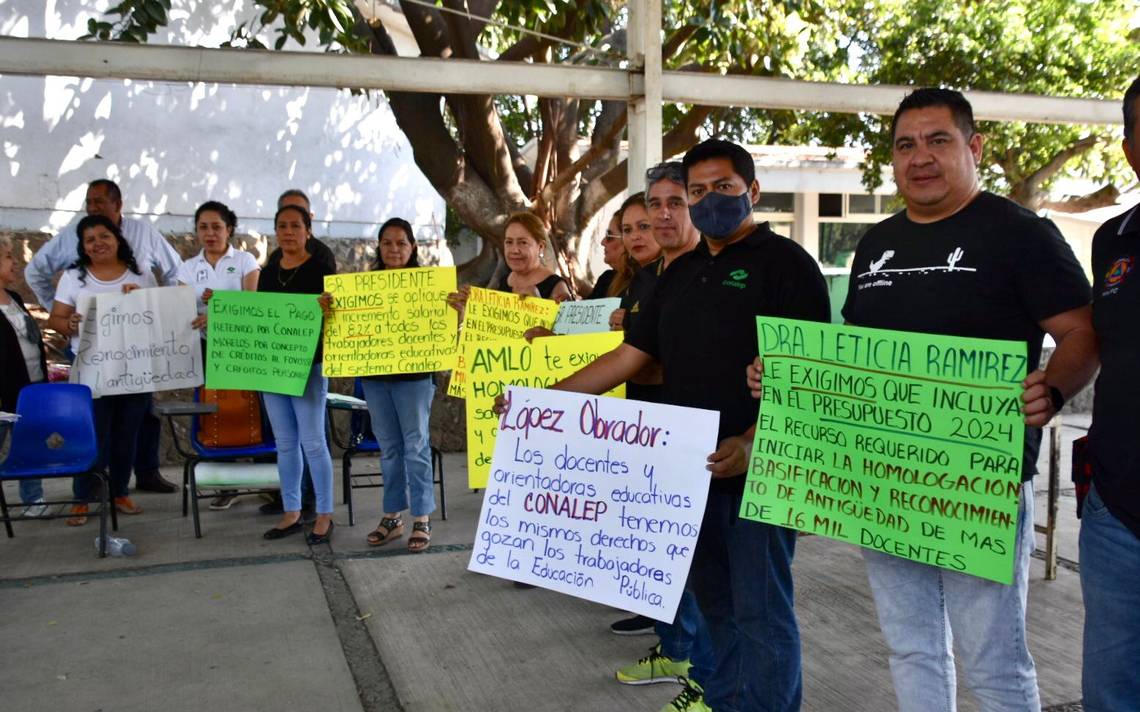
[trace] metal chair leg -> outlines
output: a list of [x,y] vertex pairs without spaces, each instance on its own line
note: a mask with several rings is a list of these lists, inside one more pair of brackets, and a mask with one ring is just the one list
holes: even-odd
[[190,490],[189,495],[191,504],[195,538],[202,538],[200,522],[199,503],[195,472],[194,466],[190,468]]
[[185,460],[183,464],[182,500],[182,516],[185,517],[188,515],[188,503],[189,481],[189,469],[191,465],[191,460]]
[[3,492],[2,483],[0,481],[0,511],[2,514],[8,538],[14,538],[14,531],[11,522],[7,503]]
[[101,482],[100,493],[100,535],[99,558],[106,558],[107,554],[108,541],[107,520],[109,506],[113,517],[114,511],[112,502],[109,491],[111,486],[109,478],[102,472],[96,472],[95,477]]
[[344,503],[347,505],[349,517],[349,526],[354,526],[354,511],[352,494],[351,465],[352,449],[350,448],[343,453],[342,462],[343,495]]
[[432,448],[433,469],[438,473],[438,478],[441,519],[447,521],[446,504],[446,499],[444,481],[444,472],[442,456],[438,449]]

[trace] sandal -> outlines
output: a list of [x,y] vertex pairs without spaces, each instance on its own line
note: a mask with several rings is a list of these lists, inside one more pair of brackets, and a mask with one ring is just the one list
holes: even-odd
[[366,540],[370,546],[382,546],[402,536],[404,532],[404,526],[400,518],[394,518],[384,517],[373,531],[368,534]]
[[71,507],[70,513],[70,517],[66,519],[66,526],[82,526],[86,524],[88,520],[88,516],[89,508],[87,504],[76,504]]
[[431,525],[429,521],[414,521],[412,534],[408,538],[408,550],[412,553],[419,553],[424,551],[430,546],[430,539]]

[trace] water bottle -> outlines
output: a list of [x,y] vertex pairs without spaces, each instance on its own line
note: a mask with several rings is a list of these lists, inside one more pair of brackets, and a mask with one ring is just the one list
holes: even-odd
[[[125,538],[109,536],[107,543],[107,553],[113,557],[127,557],[135,555],[137,550],[134,544]],[[95,544],[96,552],[100,551],[100,537],[95,538]]]

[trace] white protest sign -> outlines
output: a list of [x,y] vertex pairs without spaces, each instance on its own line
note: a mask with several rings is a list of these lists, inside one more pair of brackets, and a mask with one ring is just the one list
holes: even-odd
[[194,289],[181,286],[133,290],[126,294],[118,292],[98,294],[91,299],[81,322],[80,342],[70,376],[70,382],[88,385],[96,397],[197,387],[204,382],[199,331],[192,328],[191,323],[197,315]]
[[609,318],[613,311],[620,308],[621,300],[618,296],[605,298],[579,301],[565,301],[560,304],[557,316],[552,331],[556,334],[561,335],[602,332],[610,330]]
[[702,521],[710,479],[705,459],[715,449],[719,414],[711,411],[551,390],[510,387],[510,410],[502,414],[469,570],[539,586],[671,622],[682,594]]

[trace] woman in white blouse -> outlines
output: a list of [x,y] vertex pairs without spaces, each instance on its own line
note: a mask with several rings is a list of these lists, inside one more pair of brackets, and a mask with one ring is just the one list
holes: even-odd
[[[79,240],[77,247],[78,260],[60,278],[48,325],[71,340],[72,351],[79,352],[81,321],[98,293],[129,292],[135,289],[157,286],[154,275],[139,269],[132,251],[117,225],[108,218],[96,214],[86,216],[77,225]],[[144,415],[150,406],[152,393],[106,395],[95,399],[93,406],[99,452],[98,467],[109,467],[111,493],[117,512],[130,515],[139,514],[143,511],[128,495],[129,480],[135,456],[137,435]],[[80,526],[87,522],[88,504],[74,504],[67,525]],[[73,493],[76,500],[88,500],[90,496],[90,478],[73,479]]]
[[[209,299],[215,290],[256,291],[260,270],[254,255],[233,247],[230,242],[236,229],[237,216],[227,205],[216,201],[207,201],[196,209],[194,220],[195,233],[201,247],[200,252],[182,263],[177,271],[177,282],[193,287],[196,293],[198,316],[194,323],[195,327],[202,329],[203,363],[206,359],[205,338],[206,310]],[[212,500],[209,506],[214,510],[228,509],[236,499],[232,493],[224,492]]]
[[177,279],[179,283],[193,287],[196,293],[199,318],[195,323],[200,329],[205,323],[206,306],[214,290],[235,290],[256,291],[260,269],[253,254],[234,248],[230,243],[236,227],[237,217],[229,207],[217,201],[207,201],[196,210],[194,220],[196,236],[202,248],[200,252],[182,263],[178,270]]

